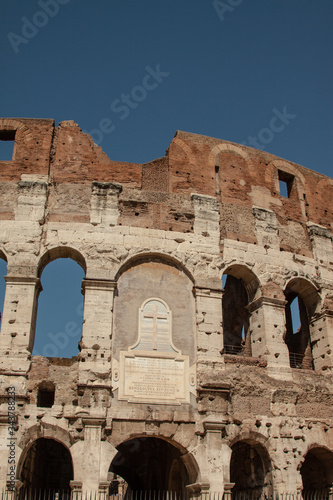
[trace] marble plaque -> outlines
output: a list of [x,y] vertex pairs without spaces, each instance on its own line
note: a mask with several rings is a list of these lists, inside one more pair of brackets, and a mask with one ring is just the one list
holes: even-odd
[[119,399],[124,399],[131,401],[158,403],[158,402],[179,404],[180,402],[189,402],[189,380],[188,357],[179,355],[171,357],[167,357],[161,353],[159,356],[153,355],[149,351],[137,353],[121,352],[120,369],[120,373],[122,374],[120,386]]

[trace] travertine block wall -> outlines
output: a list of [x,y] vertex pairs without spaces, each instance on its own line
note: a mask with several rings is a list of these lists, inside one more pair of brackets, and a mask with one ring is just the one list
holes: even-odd
[[[53,120],[0,119],[0,129],[16,132],[13,161],[0,161],[0,256],[8,262],[6,295],[0,333],[0,489],[7,484],[9,469],[7,448],[9,387],[15,387],[17,416],[15,473],[17,481],[21,480],[24,461],[33,442],[42,437],[59,441],[70,451],[74,473],[72,487],[76,492],[83,488],[104,491],[110,479],[107,473],[120,445],[128,440],[141,437],[164,439],[178,450],[186,468],[189,491],[229,491],[232,487],[231,455],[236,443],[248,443],[261,453],[267,471],[266,486],[281,491],[302,489],[301,466],[311,448],[323,450],[321,456],[328,471],[333,450],[333,245],[333,179],[258,150],[220,140],[178,131],[164,156],[144,165],[113,161],[71,120],[55,126]],[[184,366],[184,398],[179,402],[166,398],[165,404],[142,399],[138,402],[118,398],[122,377],[119,352],[128,352],[139,336],[139,309],[146,300],[160,298],[172,312],[172,341]],[[80,354],[71,360],[32,356],[41,272],[50,260],[69,256],[83,267],[84,319]],[[231,355],[224,351],[221,278],[224,272],[242,280],[248,296],[250,356]],[[302,297],[308,316],[314,370],[291,368],[286,342],[285,288]],[[55,401],[51,408],[36,407],[38,388],[42,380],[55,384]],[[289,178],[289,198],[281,197],[278,179]],[[144,354],[151,357],[158,363],[158,353]],[[333,478],[327,472],[327,481],[333,483]]]

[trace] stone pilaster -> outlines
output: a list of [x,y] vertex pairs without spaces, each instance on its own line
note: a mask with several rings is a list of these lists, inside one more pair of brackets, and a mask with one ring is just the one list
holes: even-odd
[[290,365],[288,348],[284,341],[285,329],[285,307],[286,301],[268,297],[261,297],[248,305],[247,308],[251,314],[250,321],[251,348],[253,357],[265,357],[267,360],[267,370],[272,375],[276,375],[283,378],[290,377]]

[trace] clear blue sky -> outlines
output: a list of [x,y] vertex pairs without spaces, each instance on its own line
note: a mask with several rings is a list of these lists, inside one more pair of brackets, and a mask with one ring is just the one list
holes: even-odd
[[[54,118],[57,122],[73,118],[84,131],[100,130],[94,136],[112,160],[144,162],[163,155],[177,129],[206,135],[241,143],[254,136],[265,150],[332,177],[331,163],[333,122],[332,90],[333,4],[331,0],[229,0],[222,1],[202,0],[122,0],[98,0],[94,2],[86,0],[2,0],[0,24],[1,52],[1,116]],[[276,111],[282,113],[284,109],[291,117],[280,132],[269,133],[270,121]],[[153,79],[145,80],[146,75],[157,69],[161,74],[158,84],[142,93],[138,88],[146,81],[152,87]],[[129,94],[130,104],[124,101]],[[78,321],[75,315],[69,321]]]

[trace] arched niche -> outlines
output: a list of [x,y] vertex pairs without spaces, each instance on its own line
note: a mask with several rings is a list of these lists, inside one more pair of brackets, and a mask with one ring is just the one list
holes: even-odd
[[166,305],[170,315],[170,330],[172,334],[172,343],[177,351],[181,351],[184,354],[190,356],[190,364],[194,363],[195,341],[195,302],[193,294],[193,283],[188,273],[176,262],[164,257],[163,256],[142,256],[127,263],[117,275],[117,290],[114,303],[114,331],[113,342],[114,356],[118,359],[120,351],[125,350],[137,343],[140,324],[140,312],[146,300],[157,300]]

